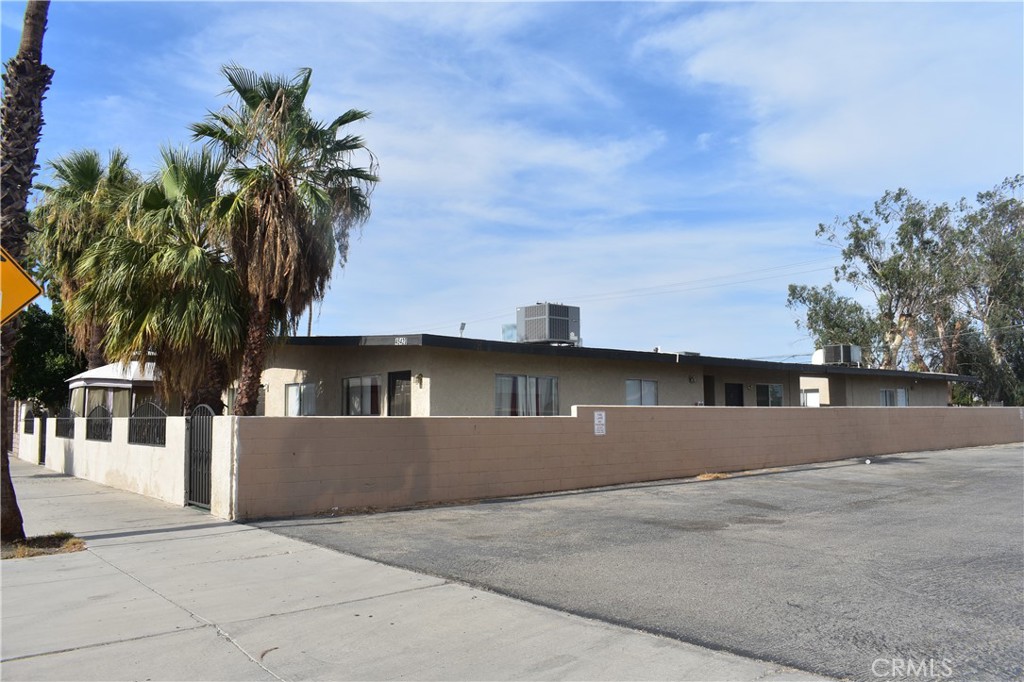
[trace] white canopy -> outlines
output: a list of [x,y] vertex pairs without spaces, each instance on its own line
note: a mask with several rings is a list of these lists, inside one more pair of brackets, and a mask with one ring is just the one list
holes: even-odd
[[78,374],[67,380],[71,389],[86,387],[102,387],[125,388],[135,385],[152,385],[155,380],[155,364],[151,362],[141,363],[137,361],[132,361],[126,366],[120,363],[113,363]]

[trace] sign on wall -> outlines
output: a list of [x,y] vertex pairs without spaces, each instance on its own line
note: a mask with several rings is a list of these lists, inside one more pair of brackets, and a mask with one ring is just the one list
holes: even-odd
[[594,435],[598,436],[602,436],[606,434],[606,415],[605,411],[594,411]]

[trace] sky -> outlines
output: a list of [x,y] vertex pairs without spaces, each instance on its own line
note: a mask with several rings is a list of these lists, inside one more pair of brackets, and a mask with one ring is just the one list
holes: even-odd
[[[807,361],[814,348],[786,301],[788,283],[825,285],[839,262],[838,249],[815,238],[815,227],[869,208],[886,190],[904,187],[921,199],[938,202],[970,198],[1024,169],[1024,3],[821,3],[543,2],[416,3],[402,2],[79,2],[53,1],[42,57],[56,71],[44,107],[45,124],[40,149],[41,181],[48,161],[77,148],[124,149],[143,175],[156,170],[160,147],[190,144],[188,125],[228,104],[222,64],[288,75],[305,66],[313,69],[309,104],[316,118],[327,121],[351,108],[371,111],[371,118],[354,126],[378,161],[381,181],[372,195],[372,212],[313,319],[314,335],[440,334],[487,339],[501,339],[501,324],[515,322],[515,307],[546,301],[580,306],[582,343],[590,347],[697,352],[715,356]],[[25,2],[1,1],[0,51],[5,62],[17,49]]]

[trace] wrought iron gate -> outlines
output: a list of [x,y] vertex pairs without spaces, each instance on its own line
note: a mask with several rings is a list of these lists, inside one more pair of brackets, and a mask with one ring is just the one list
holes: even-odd
[[209,509],[211,496],[212,431],[214,411],[206,404],[195,407],[187,421],[187,447],[186,458],[188,469],[186,480],[187,484],[186,496],[187,504]]
[[45,412],[40,415],[40,429],[41,437],[39,438],[38,459],[38,464],[42,465],[46,465],[46,448],[47,420],[48,415]]

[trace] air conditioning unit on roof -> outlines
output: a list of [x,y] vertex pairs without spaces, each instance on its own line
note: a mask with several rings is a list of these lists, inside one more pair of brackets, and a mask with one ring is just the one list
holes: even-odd
[[862,361],[862,354],[860,346],[847,344],[836,344],[832,345],[826,345],[823,349],[823,364],[831,365],[860,366]]
[[517,307],[517,341],[521,343],[581,345],[580,330],[580,307],[548,303],[538,303],[534,305]]

